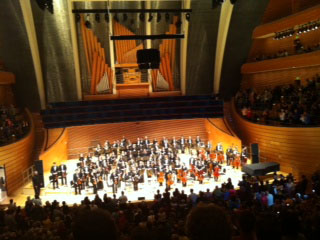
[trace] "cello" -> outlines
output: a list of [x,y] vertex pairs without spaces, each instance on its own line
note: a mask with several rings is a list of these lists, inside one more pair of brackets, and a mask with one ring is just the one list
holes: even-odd
[[187,185],[187,172],[186,171],[182,171],[182,175],[181,180],[183,187],[186,187]]
[[160,172],[159,174],[158,181],[161,187],[163,185],[164,179],[164,172]]
[[170,172],[167,176],[167,185],[170,190],[171,186],[172,185],[174,184],[173,177],[171,173]]

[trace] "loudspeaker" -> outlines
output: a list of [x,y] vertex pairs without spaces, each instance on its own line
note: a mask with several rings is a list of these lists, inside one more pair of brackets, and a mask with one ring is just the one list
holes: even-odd
[[251,143],[251,153],[252,163],[259,163],[259,145],[257,143],[253,143],[252,145]]
[[138,197],[138,200],[145,200],[145,197]]
[[35,162],[34,160],[35,171],[39,172],[38,173],[41,187],[44,187],[44,176],[43,165],[43,161],[41,160],[36,160]]
[[153,68],[151,69],[159,68],[160,60],[160,53],[158,49],[145,49],[141,50],[138,50],[137,53],[137,60],[140,69],[148,69]]

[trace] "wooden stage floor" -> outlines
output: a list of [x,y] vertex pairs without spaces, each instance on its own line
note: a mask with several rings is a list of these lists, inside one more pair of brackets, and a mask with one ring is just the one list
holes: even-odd
[[[93,189],[84,190],[81,195],[75,195],[74,190],[69,184],[72,179],[73,174],[76,167],[77,160],[68,160],[66,163],[68,170],[67,181],[69,185],[67,186],[59,186],[59,189],[54,190],[51,183],[49,183],[49,172],[45,172],[45,188],[41,189],[41,199],[43,204],[47,201],[51,202],[55,200],[60,201],[58,202],[66,201],[69,206],[75,203],[80,203],[87,195],[90,200],[94,198]],[[226,169],[226,174],[220,176],[219,181],[214,181],[214,179],[205,177],[203,184],[199,184],[198,181],[188,180],[187,187],[182,187],[182,184],[175,182],[172,187],[171,192],[176,188],[183,190],[186,194],[190,194],[190,189],[193,189],[195,193],[209,189],[213,191],[216,186],[220,187],[222,183],[226,182],[228,178],[231,178],[234,186],[237,187],[239,182],[242,178],[243,172],[240,170],[232,169],[232,167],[224,165],[221,167]],[[122,181],[120,190],[119,188],[117,193],[117,197],[121,196],[121,191],[124,191],[129,201],[134,202],[139,200],[137,199],[143,197],[147,200],[153,200],[155,194],[158,188],[162,194],[165,190],[165,186],[160,187],[156,178],[151,178],[147,180],[143,183],[139,183],[139,187],[138,191],[133,191],[133,185],[129,183],[126,186]],[[34,197],[34,193],[31,182],[15,193],[17,194],[12,197],[18,206],[23,206],[28,196],[32,198]],[[107,186],[106,180],[104,183],[104,189],[98,191],[99,196],[102,198],[105,193],[110,197],[113,195],[112,188]],[[182,160],[190,158],[188,156],[180,156]]]

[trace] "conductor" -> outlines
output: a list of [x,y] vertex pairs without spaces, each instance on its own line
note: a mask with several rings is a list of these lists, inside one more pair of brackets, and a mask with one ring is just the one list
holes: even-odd
[[42,187],[41,185],[40,176],[39,176],[37,171],[35,171],[33,176],[32,179],[33,186],[35,194],[35,196],[40,196],[40,188]]

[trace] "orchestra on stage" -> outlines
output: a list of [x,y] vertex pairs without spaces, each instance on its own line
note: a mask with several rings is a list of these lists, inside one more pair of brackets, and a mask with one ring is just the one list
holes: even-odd
[[[92,189],[92,193],[96,194],[98,190],[102,190],[106,187],[112,187],[113,193],[117,193],[119,188],[131,185],[134,191],[137,191],[140,183],[151,182],[151,181],[158,182],[159,186],[164,186],[169,190],[173,184],[181,184],[182,187],[186,187],[189,180],[197,181],[201,185],[205,178],[212,178],[218,182],[221,174],[225,173],[222,164],[230,165],[235,169],[240,169],[241,165],[246,162],[248,154],[245,146],[240,153],[237,146],[229,146],[225,152],[220,142],[214,149],[210,141],[203,142],[198,135],[194,140],[190,137],[186,138],[182,136],[178,139],[174,137],[170,140],[164,137],[159,143],[157,139],[149,140],[146,135],[144,138],[139,138],[133,143],[124,137],[120,140],[114,141],[112,144],[106,140],[103,146],[99,144],[90,152],[85,155],[81,153],[78,160],[76,170],[73,172],[70,184],[74,189],[75,194],[81,194],[81,191]],[[64,164],[58,166],[54,163],[51,169],[50,181],[54,189],[59,187],[59,179],[62,185],[67,185],[67,166]]]

